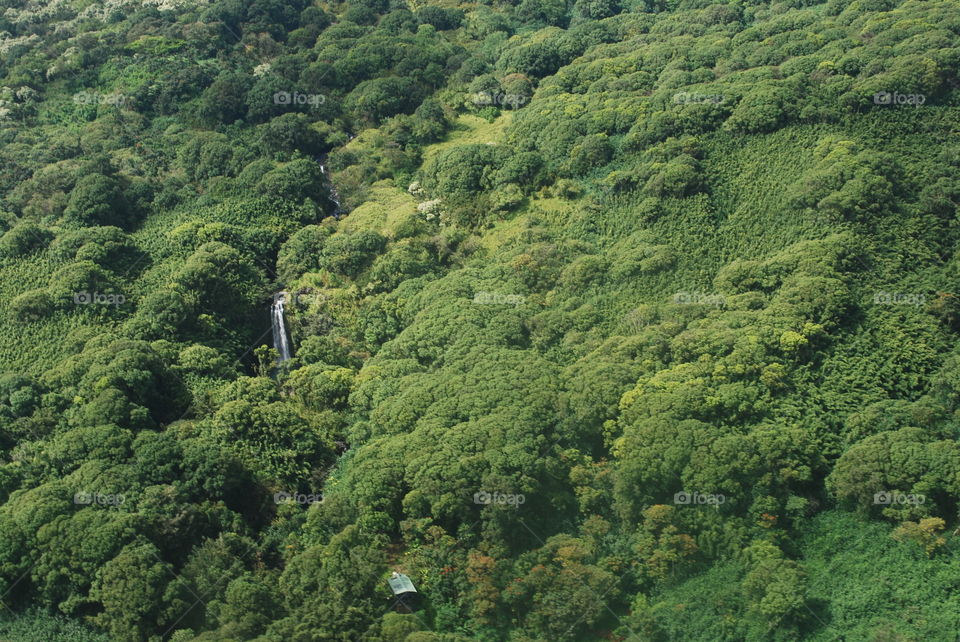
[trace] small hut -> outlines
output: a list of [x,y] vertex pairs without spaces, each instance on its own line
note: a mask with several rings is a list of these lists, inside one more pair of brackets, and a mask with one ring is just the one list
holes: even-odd
[[393,572],[388,582],[395,597],[394,608],[400,612],[412,612],[418,605],[420,596],[409,577],[403,573]]

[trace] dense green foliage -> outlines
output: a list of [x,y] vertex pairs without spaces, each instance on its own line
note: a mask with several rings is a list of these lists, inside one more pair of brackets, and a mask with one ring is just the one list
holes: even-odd
[[[960,627],[957,581],[960,492],[960,292],[960,141],[960,14],[955,0],[830,0],[826,3],[627,0],[536,0],[439,6],[371,0],[63,3],[0,0],[0,599],[0,637],[20,640],[373,641],[786,640],[953,640]],[[282,290],[295,357],[277,365],[267,310]],[[414,613],[397,607],[387,581],[394,570],[409,575],[422,596]]]

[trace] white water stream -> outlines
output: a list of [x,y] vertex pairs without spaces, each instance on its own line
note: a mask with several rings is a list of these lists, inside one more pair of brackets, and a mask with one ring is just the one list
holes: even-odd
[[273,343],[275,348],[279,354],[279,363],[283,363],[291,358],[291,354],[289,340],[285,325],[284,308],[287,292],[280,292],[274,295],[274,299],[271,311],[271,318],[273,337]]

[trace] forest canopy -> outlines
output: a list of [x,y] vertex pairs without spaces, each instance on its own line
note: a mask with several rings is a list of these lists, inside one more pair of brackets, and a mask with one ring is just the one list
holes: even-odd
[[[525,0],[493,3],[236,0],[84,3],[0,0],[0,604],[0,637],[13,640],[458,642],[952,640],[959,627],[960,389],[960,225],[960,15],[954,0],[761,1]],[[416,597],[391,589],[400,574],[416,588]]]

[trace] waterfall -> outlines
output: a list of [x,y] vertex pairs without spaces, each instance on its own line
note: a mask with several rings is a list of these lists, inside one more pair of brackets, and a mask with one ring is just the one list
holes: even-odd
[[327,154],[315,158],[320,170],[323,175],[328,188],[328,199],[333,205],[333,214],[334,218],[339,219],[343,213],[341,202],[336,187],[331,183],[327,168]]
[[279,352],[279,363],[283,363],[291,358],[291,354],[288,337],[285,325],[284,310],[284,306],[287,292],[280,292],[274,295],[274,300],[272,305],[271,316],[274,348]]
[[[287,291],[281,291],[274,295],[271,310],[271,321],[273,341],[273,346],[279,354],[278,364],[282,364],[292,358],[290,343],[285,321],[285,312],[284,308],[287,298]],[[343,211],[338,193],[330,178],[327,165],[327,154],[313,158],[317,163],[327,185],[329,192],[328,197],[333,206],[333,216],[338,219],[343,215]]]

